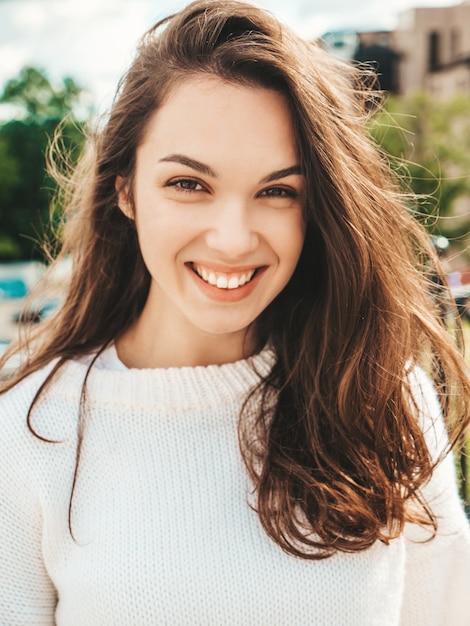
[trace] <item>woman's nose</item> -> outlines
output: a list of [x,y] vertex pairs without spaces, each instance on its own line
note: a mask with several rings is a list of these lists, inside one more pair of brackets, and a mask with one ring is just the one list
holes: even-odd
[[235,259],[240,258],[256,250],[259,243],[259,238],[258,234],[253,227],[253,220],[248,206],[241,203],[235,203],[226,203],[216,209],[217,214],[206,235],[206,242],[209,247],[219,252],[225,256]]

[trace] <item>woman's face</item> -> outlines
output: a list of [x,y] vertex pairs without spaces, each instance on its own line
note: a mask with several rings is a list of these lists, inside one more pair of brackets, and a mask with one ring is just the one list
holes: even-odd
[[137,151],[133,195],[135,205],[131,207],[124,181],[118,179],[119,204],[123,212],[135,221],[143,258],[151,276],[151,286],[142,319],[147,320],[148,331],[192,339],[195,335],[241,336],[288,282],[297,264],[304,240],[302,209],[303,183],[290,114],[284,97],[269,90],[229,84],[213,77],[196,77],[187,80],[173,91],[151,120],[144,139]]

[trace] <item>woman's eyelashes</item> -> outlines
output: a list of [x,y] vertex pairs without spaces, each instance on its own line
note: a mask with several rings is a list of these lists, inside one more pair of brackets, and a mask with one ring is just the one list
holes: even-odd
[[208,191],[199,181],[193,179],[187,178],[182,178],[180,179],[174,179],[167,182],[165,186],[174,188],[178,191],[190,193],[193,192]]
[[273,186],[263,190],[257,195],[261,196],[265,196],[271,198],[287,198],[294,199],[298,198],[300,194],[297,189],[290,187]]
[[[209,192],[208,188],[196,179],[186,178],[181,178],[177,179],[173,179],[167,182],[164,186],[173,188],[178,192],[188,193],[203,192]],[[300,191],[293,187],[277,186],[271,186],[256,193],[257,197],[266,197],[272,199],[289,199],[294,200],[300,197]]]

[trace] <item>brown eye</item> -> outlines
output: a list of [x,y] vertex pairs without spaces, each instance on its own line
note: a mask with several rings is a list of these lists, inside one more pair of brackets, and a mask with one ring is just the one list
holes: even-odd
[[278,187],[271,187],[264,190],[259,194],[262,196],[277,198],[297,198],[299,194],[296,190],[292,188]]
[[205,191],[204,187],[197,181],[192,179],[179,179],[175,180],[170,180],[167,184],[168,187],[173,187],[179,190],[188,192],[192,192]]

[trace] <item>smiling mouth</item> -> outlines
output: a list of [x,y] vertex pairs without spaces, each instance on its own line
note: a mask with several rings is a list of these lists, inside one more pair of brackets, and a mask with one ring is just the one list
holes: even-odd
[[191,269],[206,283],[220,289],[235,289],[244,285],[250,282],[261,268],[253,268],[243,272],[231,273],[217,272],[215,271],[195,263],[189,263]]

